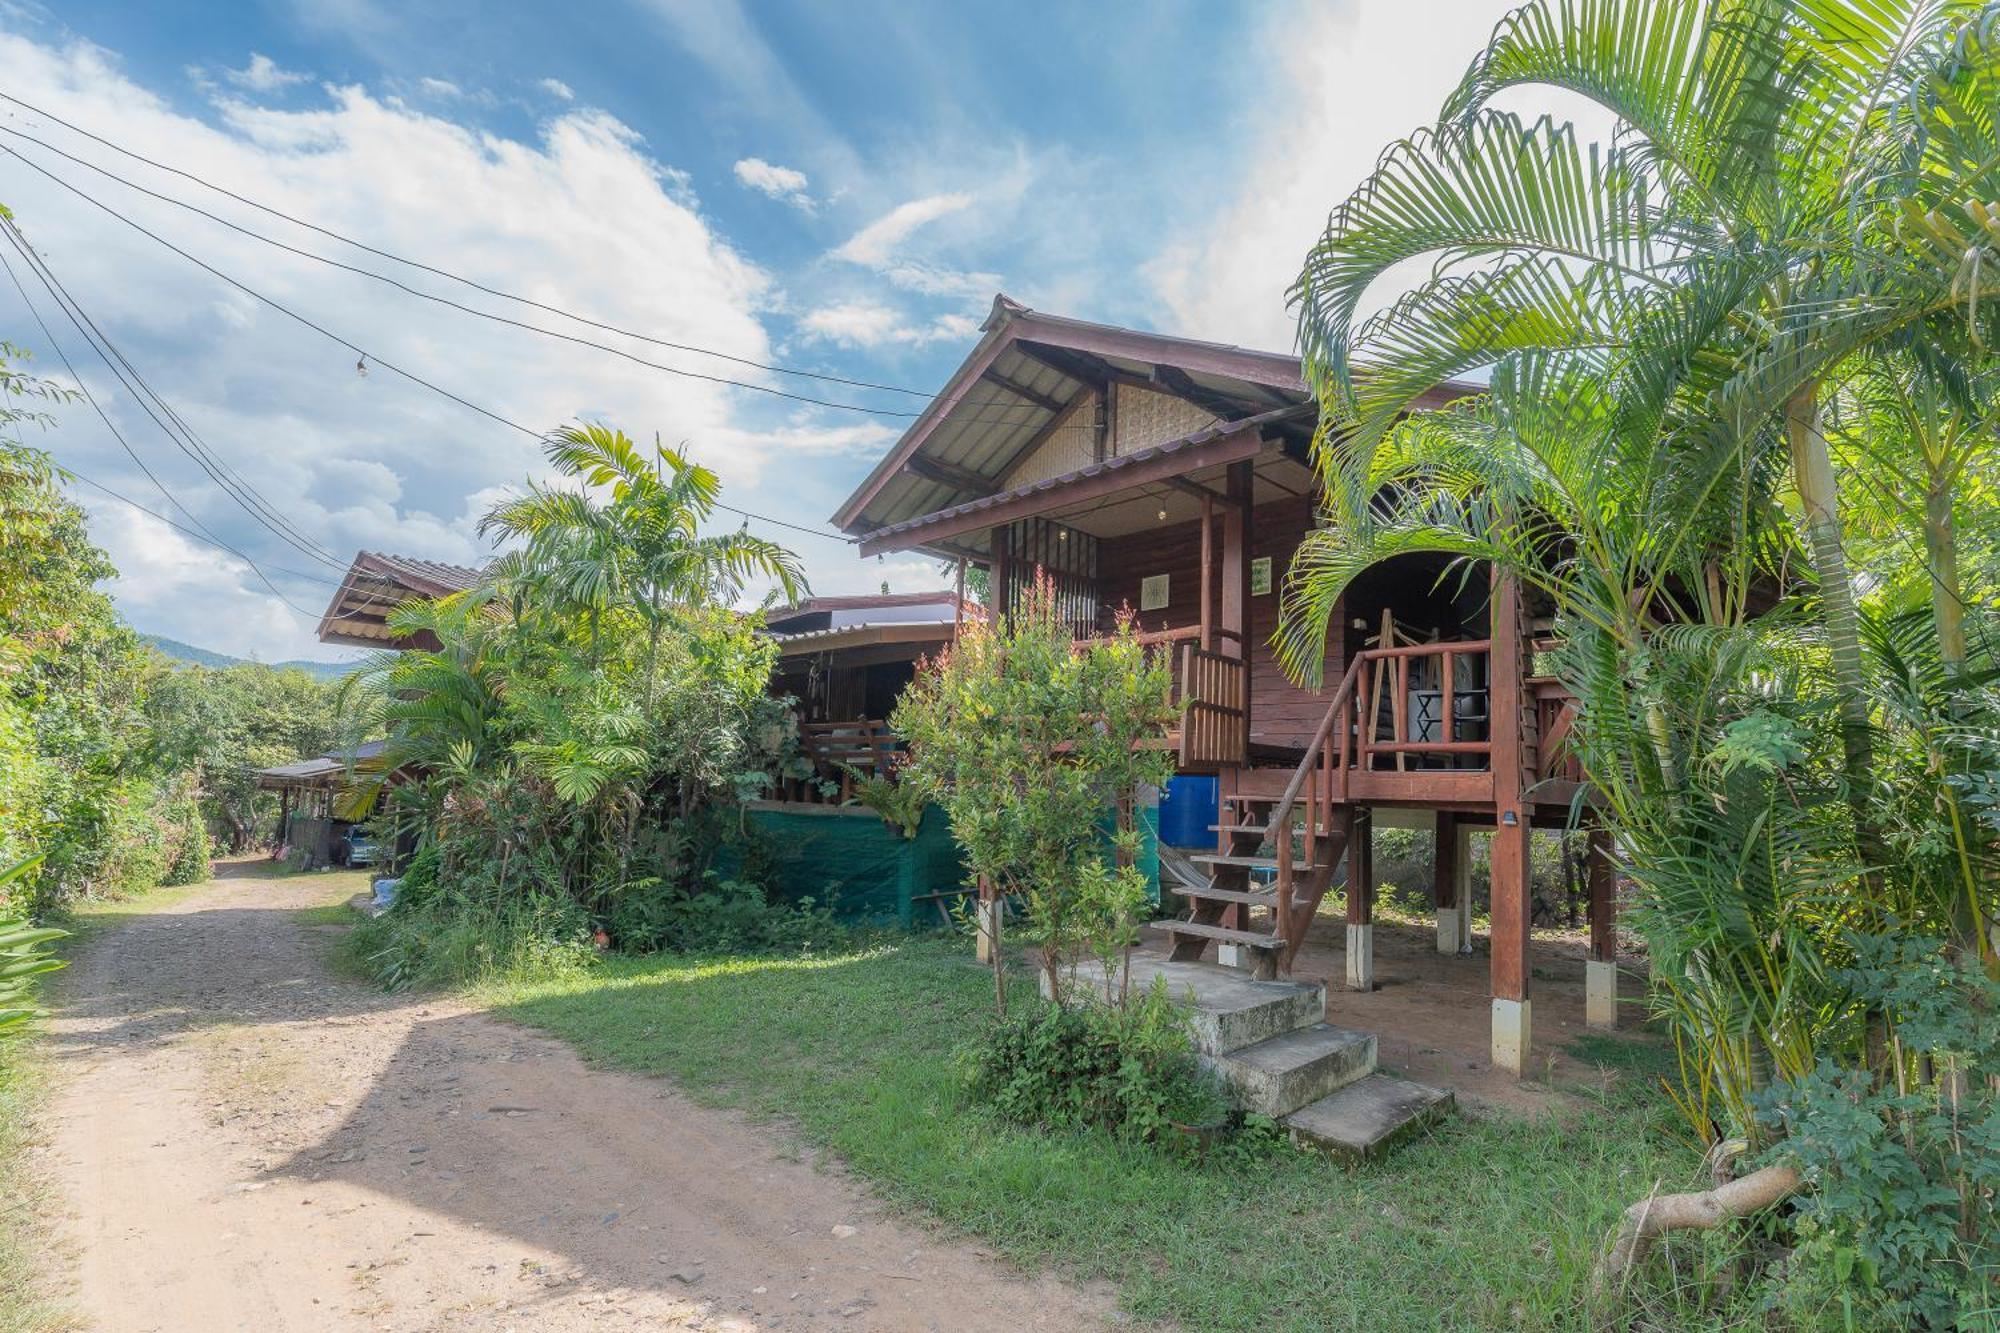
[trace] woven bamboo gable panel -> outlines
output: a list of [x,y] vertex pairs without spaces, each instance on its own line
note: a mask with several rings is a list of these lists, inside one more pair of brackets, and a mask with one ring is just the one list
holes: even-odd
[[1180,397],[1118,382],[1115,386],[1115,437],[1112,453],[1122,455],[1186,437],[1215,424],[1217,417]]
[[1082,394],[1057,420],[1049,437],[1010,471],[1000,486],[1002,490],[1058,477],[1094,463],[1094,439],[1098,399],[1095,392]]

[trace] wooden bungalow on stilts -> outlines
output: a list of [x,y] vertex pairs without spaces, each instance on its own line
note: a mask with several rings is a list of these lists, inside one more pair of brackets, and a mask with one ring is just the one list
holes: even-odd
[[[1038,574],[1053,580],[1079,639],[1108,632],[1119,607],[1134,608],[1143,637],[1170,650],[1184,715],[1175,742],[1181,772],[1218,777],[1214,848],[1199,857],[1210,882],[1188,889],[1186,917],[1165,923],[1173,963],[1214,956],[1264,979],[1289,975],[1320,903],[1345,865],[1347,986],[1374,987],[1372,825],[1433,826],[1438,953],[1470,953],[1469,834],[1491,829],[1491,1061],[1518,1075],[1531,1052],[1529,830],[1566,826],[1580,777],[1563,750],[1572,702],[1535,664],[1548,646],[1549,611],[1507,578],[1482,577],[1423,555],[1378,564],[1346,592],[1323,643],[1323,684],[1312,689],[1290,680],[1270,647],[1288,563],[1315,519],[1318,479],[1309,458],[1317,410],[1296,358],[1045,315],[1000,296],[964,364],[833,518],[864,555],[914,550],[987,568],[994,610],[1003,614]],[[1613,1023],[1612,879],[1601,836],[1592,836],[1589,1022]],[[1476,389],[1440,391],[1436,403]]]

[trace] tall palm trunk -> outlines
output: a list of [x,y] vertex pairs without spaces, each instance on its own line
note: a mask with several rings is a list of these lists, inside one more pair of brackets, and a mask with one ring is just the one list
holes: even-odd
[[1963,670],[1967,651],[1959,576],[1950,479],[1934,471],[1927,490],[1924,529],[1933,612],[1941,662],[1948,677],[1955,679]]
[[1796,488],[1804,508],[1809,548],[1819,586],[1822,619],[1836,692],[1849,802],[1855,826],[1858,849],[1867,868],[1863,878],[1871,897],[1877,896],[1878,878],[1873,871],[1882,864],[1882,844],[1867,800],[1873,772],[1872,737],[1858,619],[1840,519],[1836,476],[1820,422],[1816,383],[1801,388],[1786,404],[1786,427]]

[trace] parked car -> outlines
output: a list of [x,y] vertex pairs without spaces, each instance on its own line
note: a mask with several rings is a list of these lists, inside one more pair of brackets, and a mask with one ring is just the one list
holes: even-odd
[[385,850],[369,830],[362,828],[352,828],[341,841],[344,863],[350,867],[363,867],[377,864],[385,858]]

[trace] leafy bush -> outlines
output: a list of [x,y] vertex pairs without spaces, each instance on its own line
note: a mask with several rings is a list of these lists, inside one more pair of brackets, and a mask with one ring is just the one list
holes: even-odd
[[349,958],[361,970],[391,990],[456,986],[495,981],[534,981],[572,975],[596,963],[592,923],[585,909],[571,897],[530,886],[501,894],[496,882],[473,879],[468,886],[440,882],[438,850],[432,845],[413,857],[390,910],[351,931],[343,946]]
[[168,816],[174,826],[174,837],[171,858],[160,881],[162,885],[174,886],[200,883],[209,877],[212,849],[205,821],[197,804],[191,799],[180,803]]
[[1038,1005],[995,1022],[984,1035],[960,1052],[969,1092],[1011,1120],[1048,1128],[1095,1127],[1140,1140],[1156,1140],[1175,1124],[1212,1125],[1228,1114],[1229,1101],[1197,1062],[1182,1011],[1159,982],[1123,1006],[1087,1004],[1070,1007]]
[[[1066,963],[1091,955],[1109,965],[1129,947],[1149,889],[1135,862],[1140,839],[1135,803],[1141,787],[1163,785],[1173,772],[1173,757],[1159,742],[1178,716],[1167,658],[1138,639],[1133,617],[1121,614],[1115,636],[1075,644],[1051,583],[1043,576],[997,625],[968,625],[955,644],[921,670],[902,696],[891,721],[911,750],[901,775],[913,798],[938,801],[970,868],[992,889],[1024,900],[1030,935],[1041,945],[1043,974],[1054,990]],[[1101,827],[1106,811],[1114,813],[1113,864],[1106,866]],[[995,947],[996,1001],[1004,1007],[1004,987],[997,982],[1001,951]]]
[[365,971],[390,990],[460,986],[496,981],[537,981],[573,975],[595,963],[589,918],[573,900],[540,893],[525,893],[501,902],[470,900],[448,893],[418,905],[400,905],[355,929],[346,946]]
[[[32,1004],[36,976],[64,967],[63,962],[50,956],[48,946],[67,932],[50,928],[35,928],[29,922],[0,915],[0,1039],[25,1025],[41,1012]],[[30,859],[0,870],[0,889],[23,877],[35,868],[36,862]]]
[[808,899],[795,903],[775,903],[754,883],[710,876],[703,890],[690,894],[654,877],[633,882],[617,893],[607,920],[613,943],[625,952],[797,952],[822,948],[846,936],[846,929],[835,921],[830,911]]
[[1974,964],[1954,965],[1935,942],[1868,937],[1856,941],[1857,962],[1837,975],[1867,1010],[1893,1022],[1895,1069],[1885,1078],[1823,1059],[1811,1073],[1778,1086],[1759,1099],[1765,1124],[1785,1135],[1770,1154],[1798,1165],[1812,1187],[1792,1218],[1797,1243],[1776,1298],[1798,1316],[1832,1305],[1861,1326],[1939,1328],[1984,1326],[2000,1299],[2000,1227],[1992,1206],[2000,1185],[2000,1102],[1987,1079],[2000,1071],[2000,987]]

